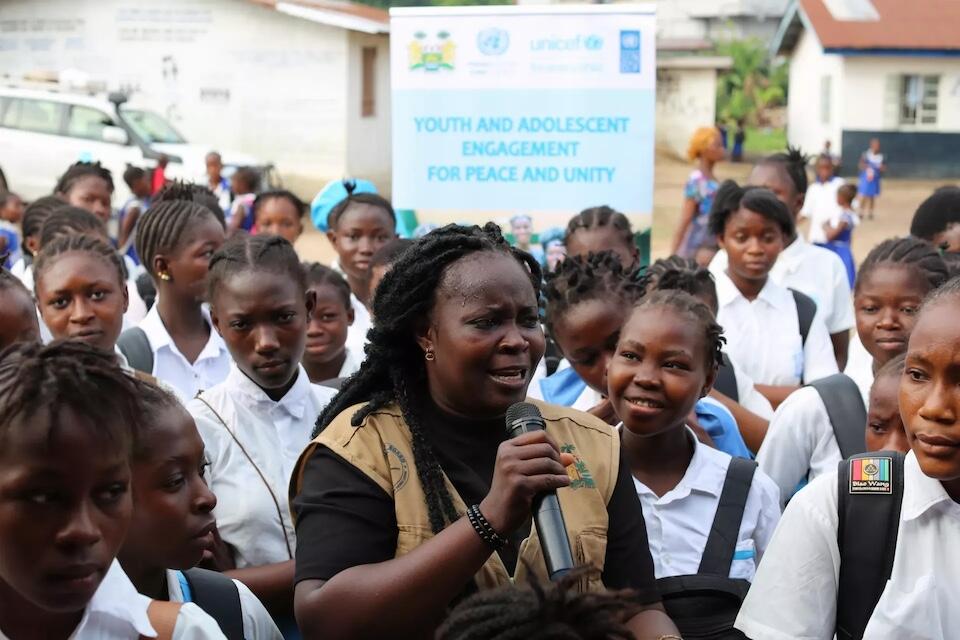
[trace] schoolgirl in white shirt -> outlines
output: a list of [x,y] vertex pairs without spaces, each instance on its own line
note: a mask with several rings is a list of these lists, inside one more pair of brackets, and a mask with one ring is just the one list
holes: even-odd
[[768,275],[785,242],[794,232],[793,220],[785,206],[767,189],[752,187],[741,188],[734,181],[726,181],[717,192],[710,220],[711,230],[729,257],[729,267],[716,277],[718,305],[717,321],[723,326],[727,340],[726,350],[753,380],[758,389],[775,407],[804,381],[809,382],[838,372],[827,332],[819,313],[815,314],[805,340],[801,334],[796,300],[792,292],[776,284]]
[[303,264],[308,289],[315,298],[316,302],[311,313],[307,331],[307,340],[302,362],[311,382],[319,384],[324,382],[348,377],[359,369],[363,354],[353,351],[347,344],[349,330],[356,318],[351,303],[351,293],[348,283],[335,270],[316,262]]
[[[879,594],[862,632],[863,638],[917,638],[943,640],[954,638],[960,625],[960,610],[955,604],[960,585],[960,487],[960,387],[957,383],[957,364],[960,359],[960,279],[952,279],[925,301],[909,340],[904,373],[899,384],[899,407],[912,449],[903,462],[902,505],[891,514],[897,530],[890,573],[863,587]],[[736,627],[754,640],[783,640],[799,638],[830,640],[837,631],[839,584],[846,553],[838,545],[838,503],[841,489],[854,498],[855,489],[849,480],[842,489],[835,474],[822,475],[795,496],[787,508],[739,614]],[[885,560],[883,544],[860,549],[861,565],[868,560],[862,554],[874,552],[881,567]],[[889,498],[873,494],[878,508]],[[876,539],[878,532],[872,529],[863,536]],[[895,474],[888,474],[886,481],[898,482]]]
[[[232,637],[241,629],[245,640],[279,640],[283,637],[267,611],[245,584],[220,574],[206,573],[206,580],[199,580],[195,567],[207,553],[216,551],[217,530],[213,512],[218,500],[208,487],[205,477],[207,462],[203,443],[192,417],[172,394],[146,382],[140,387],[139,404],[146,418],[138,422],[131,466],[134,503],[132,523],[118,555],[121,565],[139,592],[156,599],[174,602],[194,602],[201,607],[215,596],[209,592],[220,590],[227,601],[240,601],[238,615],[232,618],[233,610],[208,612],[222,617],[217,620],[223,630],[233,630]],[[215,563],[222,563],[221,570],[232,568],[231,559],[213,555]]]
[[[893,358],[904,352],[923,298],[948,278],[947,266],[934,248],[926,242],[914,238],[906,237],[886,240],[874,248],[864,260],[856,283],[854,300],[859,341],[869,355],[869,370],[858,365],[854,380],[868,395],[876,372]],[[799,482],[833,471],[842,456],[824,401],[815,389],[807,387],[794,392],[777,410],[757,459],[761,468],[779,485],[783,501],[789,499]],[[861,359],[851,360],[848,369]]]
[[138,404],[139,384],[119,367],[113,355],[78,341],[66,340],[44,345],[26,342],[5,352],[0,368],[0,432],[4,445],[0,451],[0,599],[0,638],[18,640],[25,638],[89,638],[123,640],[146,636],[188,640],[224,638],[215,622],[195,606],[153,602],[137,592],[114,559],[131,522],[130,463],[131,430],[143,417]]
[[808,186],[802,207],[800,211],[800,216],[809,219],[808,241],[813,244],[825,244],[827,240],[823,227],[825,223],[830,221],[841,213],[841,209],[837,202],[837,190],[846,182],[841,178],[834,175],[835,167],[832,160],[828,156],[822,155],[816,159],[815,170],[816,180]]
[[[838,367],[842,369],[846,364],[850,329],[855,325],[851,300],[851,290],[845,265],[837,255],[828,249],[811,244],[793,230],[784,240],[784,246],[770,272],[770,277],[782,287],[790,288],[805,294],[815,302],[829,334]],[[806,158],[798,149],[788,149],[787,153],[777,153],[765,158],[752,169],[747,185],[761,186],[771,190],[786,207],[795,224],[803,203],[808,184],[806,169]],[[728,268],[728,254],[721,250],[710,263],[710,269],[716,278]]]
[[156,203],[141,216],[136,229],[136,247],[143,264],[148,270],[157,288],[157,301],[139,326],[120,338],[121,347],[133,336],[150,351],[152,361],[146,372],[174,388],[182,401],[190,400],[201,390],[210,388],[225,379],[230,367],[230,356],[221,338],[213,329],[209,315],[204,307],[205,283],[210,257],[224,242],[224,226],[222,216],[199,204],[184,200],[170,200]]
[[237,235],[226,244],[211,259],[208,283],[212,322],[225,341],[234,361],[226,381],[200,394],[188,404],[205,444],[210,464],[208,483],[218,500],[215,514],[220,534],[238,569],[229,574],[246,584],[265,605],[283,629],[292,622],[295,535],[286,498],[293,466],[310,439],[317,417],[336,391],[311,384],[301,363],[310,313],[315,305],[315,295],[307,292],[304,273],[291,243],[279,237]]
[[353,193],[354,183],[344,182],[349,194],[332,209],[327,219],[328,225],[327,236],[339,256],[332,267],[343,274],[353,294],[351,299],[355,318],[348,335],[347,346],[355,353],[363,353],[367,332],[373,324],[368,309],[372,292],[369,287],[370,265],[374,254],[396,236],[396,215],[389,201],[374,193]]
[[[609,399],[622,424],[621,436],[625,461],[629,464],[641,502],[657,579],[698,573],[732,460],[731,456],[700,444],[684,422],[698,400],[708,394],[716,376],[723,341],[722,330],[705,304],[683,291],[661,290],[648,295],[634,308],[622,330],[614,355],[607,369]],[[729,577],[751,581],[780,515],[778,491],[772,481],[758,470],[751,477],[736,542],[729,559]],[[737,459],[737,464],[754,465],[751,461]],[[684,632],[683,619],[675,621]]]

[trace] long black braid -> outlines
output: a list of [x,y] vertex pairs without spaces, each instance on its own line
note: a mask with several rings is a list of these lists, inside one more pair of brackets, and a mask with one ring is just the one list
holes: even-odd
[[885,264],[897,265],[913,269],[929,284],[929,290],[920,293],[921,296],[938,287],[949,279],[950,275],[948,267],[940,254],[929,242],[908,236],[908,237],[893,238],[883,241],[871,250],[861,265],[855,282],[854,293],[858,291],[862,282],[866,279],[869,273],[879,266]]
[[513,257],[528,271],[531,285],[539,299],[541,272],[538,262],[525,252],[510,247],[495,224],[487,223],[484,228],[451,224],[427,234],[402,254],[379,286],[373,309],[374,325],[369,332],[364,361],[357,373],[345,382],[340,392],[319,416],[314,435],[319,433],[347,408],[363,402],[368,403],[352,416],[352,425],[359,426],[369,414],[391,403],[398,405],[411,432],[414,458],[419,480],[423,486],[432,530],[437,533],[459,517],[445,484],[442,470],[422,424],[423,409],[430,403],[423,352],[415,339],[416,330],[433,309],[437,292],[449,267],[464,257],[481,252],[499,252]]
[[631,591],[577,593],[576,584],[589,570],[582,568],[570,573],[555,585],[544,587],[534,579],[525,586],[510,585],[478,593],[465,600],[453,610],[437,632],[437,640],[628,640],[634,637],[625,623],[643,608]]
[[616,253],[609,251],[603,251],[596,254],[591,253],[587,256],[571,256],[559,263],[554,271],[546,274],[546,284],[544,292],[547,303],[545,321],[548,331],[552,336],[558,319],[571,308],[587,300],[615,298],[629,307],[642,297],[644,290],[641,268],[625,269]]
[[224,220],[208,208],[192,201],[173,199],[155,204],[140,216],[136,228],[135,246],[142,263],[154,279],[159,275],[153,272],[153,262],[156,254],[175,252],[191,226],[200,223],[209,218],[215,219],[222,225]]

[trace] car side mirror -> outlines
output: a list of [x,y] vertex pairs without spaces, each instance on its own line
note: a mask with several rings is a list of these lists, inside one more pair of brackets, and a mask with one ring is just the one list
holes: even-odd
[[105,126],[102,130],[102,138],[104,142],[122,145],[127,145],[130,141],[127,131],[121,127],[113,126]]

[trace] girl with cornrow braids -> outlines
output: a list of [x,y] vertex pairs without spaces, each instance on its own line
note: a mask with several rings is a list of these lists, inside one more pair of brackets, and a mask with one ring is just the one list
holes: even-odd
[[105,225],[109,225],[112,215],[112,208],[111,203],[114,190],[114,184],[111,172],[98,162],[79,162],[73,163],[59,179],[53,192],[69,205],[84,209],[97,216]]
[[[136,249],[143,265],[151,275],[157,291],[156,301],[140,325],[121,336],[120,344],[133,366],[171,386],[183,402],[194,397],[198,391],[209,388],[226,378],[230,365],[230,356],[220,336],[213,330],[208,311],[204,304],[206,279],[211,257],[224,241],[224,226],[222,217],[210,209],[190,200],[173,199],[156,203],[139,218],[136,230]],[[146,358],[131,357],[133,353],[148,353]]]
[[[842,370],[846,365],[851,329],[855,324],[850,300],[851,290],[845,265],[838,255],[828,249],[810,243],[796,232],[796,223],[803,205],[808,185],[806,169],[808,159],[800,149],[790,147],[786,151],[769,155],[754,166],[745,184],[769,189],[785,205],[792,220],[794,229],[784,237],[783,248],[770,271],[770,278],[778,285],[798,291],[813,299],[828,330],[838,368]],[[718,282],[729,264],[728,251],[720,250],[708,266]]]
[[306,277],[292,245],[280,236],[239,234],[227,242],[212,256],[207,282],[211,322],[234,360],[224,381],[200,393],[186,406],[196,421],[210,464],[206,482],[219,500],[214,512],[221,541],[217,543],[218,554],[227,558],[221,565],[231,577],[245,584],[266,606],[287,638],[296,628],[293,619],[293,592],[295,531],[285,499],[294,465],[309,440],[318,415],[336,393],[333,389],[312,384],[301,363],[307,337],[307,328],[317,295],[307,289]]
[[[894,358],[905,353],[923,300],[929,293],[949,279],[947,266],[936,249],[927,242],[911,237],[887,239],[875,247],[862,263],[855,286],[854,302],[859,340],[853,342],[850,361],[845,372],[858,386],[864,408],[869,407],[869,396],[876,372]],[[824,401],[815,389],[806,386],[791,394],[774,415],[757,458],[760,465],[781,488],[781,498],[785,503],[803,478],[811,480],[834,469],[843,457]]]
[[530,531],[531,500],[538,492],[557,489],[576,564],[596,564],[602,573],[579,582],[578,589],[637,588],[645,608],[627,623],[638,638],[655,638],[677,632],[658,604],[642,515],[612,427],[586,414],[540,403],[547,430],[506,439],[503,417],[510,406],[525,399],[528,383],[545,348],[538,313],[540,267],[528,254],[511,249],[494,224],[482,228],[450,225],[426,235],[403,253],[382,281],[374,301],[374,323],[364,363],[318,419],[319,435],[303,454],[292,479],[291,494],[298,535],[295,609],[301,630],[307,638],[431,637],[449,605],[470,591],[527,581],[532,570],[545,581],[545,569],[538,539]]
[[47,345],[20,343],[0,352],[0,571],[0,638],[91,638],[119,640],[141,637],[201,640],[220,640],[224,637],[215,621],[193,604],[178,604],[155,601],[140,595],[115,559],[131,523],[131,449],[135,436],[130,427],[147,419],[138,400],[143,385],[120,368],[114,355],[75,340],[60,340]]

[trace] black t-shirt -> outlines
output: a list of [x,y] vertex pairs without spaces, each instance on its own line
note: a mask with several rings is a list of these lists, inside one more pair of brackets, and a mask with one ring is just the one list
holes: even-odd
[[[395,508],[392,498],[367,476],[326,447],[318,446],[305,464],[301,493],[293,499],[293,508],[297,515],[296,581],[312,579],[327,580],[343,570],[358,565],[380,563],[394,558],[398,534]],[[487,494],[492,480],[497,448],[505,438],[503,421],[472,420],[442,415],[435,409],[424,420],[425,430],[442,468],[466,504],[478,504]],[[608,540],[602,581],[610,589],[632,588],[638,591],[642,602],[651,603],[659,600],[641,507],[628,467],[621,458],[619,475],[608,505]],[[508,570],[513,571],[516,565],[519,543],[529,534],[530,526],[526,524],[511,536],[510,544],[499,552]]]

